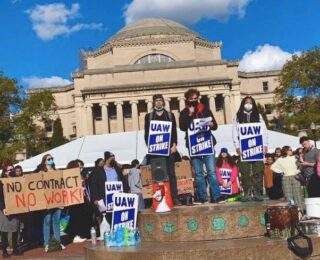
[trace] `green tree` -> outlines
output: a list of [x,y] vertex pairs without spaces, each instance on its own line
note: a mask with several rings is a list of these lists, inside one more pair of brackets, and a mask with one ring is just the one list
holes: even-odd
[[21,147],[26,148],[27,157],[33,156],[37,154],[45,151],[49,149],[49,145],[50,141],[46,134],[46,126],[52,123],[52,118],[55,112],[56,107],[54,98],[51,92],[47,90],[36,92],[30,94],[28,98],[22,103],[22,108],[19,114],[16,115],[14,120],[15,128],[15,132],[16,142],[20,143]]
[[53,134],[51,139],[51,143],[50,147],[53,148],[54,148],[63,144],[66,143],[67,140],[64,138],[63,134],[63,130],[60,117],[59,119],[58,117],[54,122],[53,125]]
[[13,141],[14,133],[14,127],[12,123],[12,114],[19,109],[21,102],[20,94],[21,88],[17,84],[16,80],[8,78],[4,76],[3,72],[0,71],[0,163],[6,161],[13,161],[15,153],[16,147]]
[[320,49],[316,47],[299,55],[293,55],[292,59],[285,64],[280,74],[279,81],[280,85],[275,90],[276,97],[275,98],[275,107],[283,119],[284,131],[296,134],[296,131],[300,129],[309,129],[310,124],[312,121],[320,125],[320,107],[319,103],[320,99]]

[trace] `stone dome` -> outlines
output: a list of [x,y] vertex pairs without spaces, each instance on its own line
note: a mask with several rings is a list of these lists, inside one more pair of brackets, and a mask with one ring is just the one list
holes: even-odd
[[165,19],[161,18],[151,18],[149,19],[145,19],[137,21],[126,26],[115,34],[110,40],[112,42],[116,41],[120,41],[127,40],[135,38],[143,38],[147,36],[166,35],[188,36],[199,37],[196,33],[192,31],[183,25],[172,20]]

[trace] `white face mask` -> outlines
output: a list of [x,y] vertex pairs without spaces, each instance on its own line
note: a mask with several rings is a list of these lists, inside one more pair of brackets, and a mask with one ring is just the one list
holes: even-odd
[[245,110],[247,111],[251,111],[253,106],[252,105],[251,103],[246,103],[244,106]]

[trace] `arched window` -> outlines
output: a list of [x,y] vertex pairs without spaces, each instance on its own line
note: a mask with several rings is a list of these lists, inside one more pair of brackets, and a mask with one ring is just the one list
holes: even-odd
[[145,56],[144,56],[135,62],[135,64],[145,64],[162,63],[167,63],[175,61],[170,57],[166,55],[160,54],[150,54]]

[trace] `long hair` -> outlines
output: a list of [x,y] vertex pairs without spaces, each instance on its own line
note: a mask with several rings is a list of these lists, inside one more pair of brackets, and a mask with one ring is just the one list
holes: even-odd
[[[237,115],[237,121],[240,123],[247,123],[258,122],[260,121],[258,109],[255,101],[253,97],[249,96],[246,96],[241,102],[239,109],[236,115]],[[244,114],[245,109],[244,108],[245,102],[248,98],[249,99],[252,101],[252,111],[250,115],[250,122],[247,121],[247,117],[245,113]]]
[[281,157],[286,157],[288,154],[288,152],[290,148],[290,146],[283,146],[281,150]]
[[233,159],[229,153],[227,153],[227,157],[225,158],[226,159],[222,158],[222,153],[220,153],[217,159],[216,164],[217,167],[221,167],[225,159],[227,163],[232,167],[236,166],[235,165],[235,163]]
[[[49,154],[45,154],[42,158],[41,163],[37,166],[37,170],[35,171],[42,171],[47,172],[48,170],[46,166],[46,163],[47,157],[52,156]],[[52,168],[55,170],[55,166],[53,164]]]

